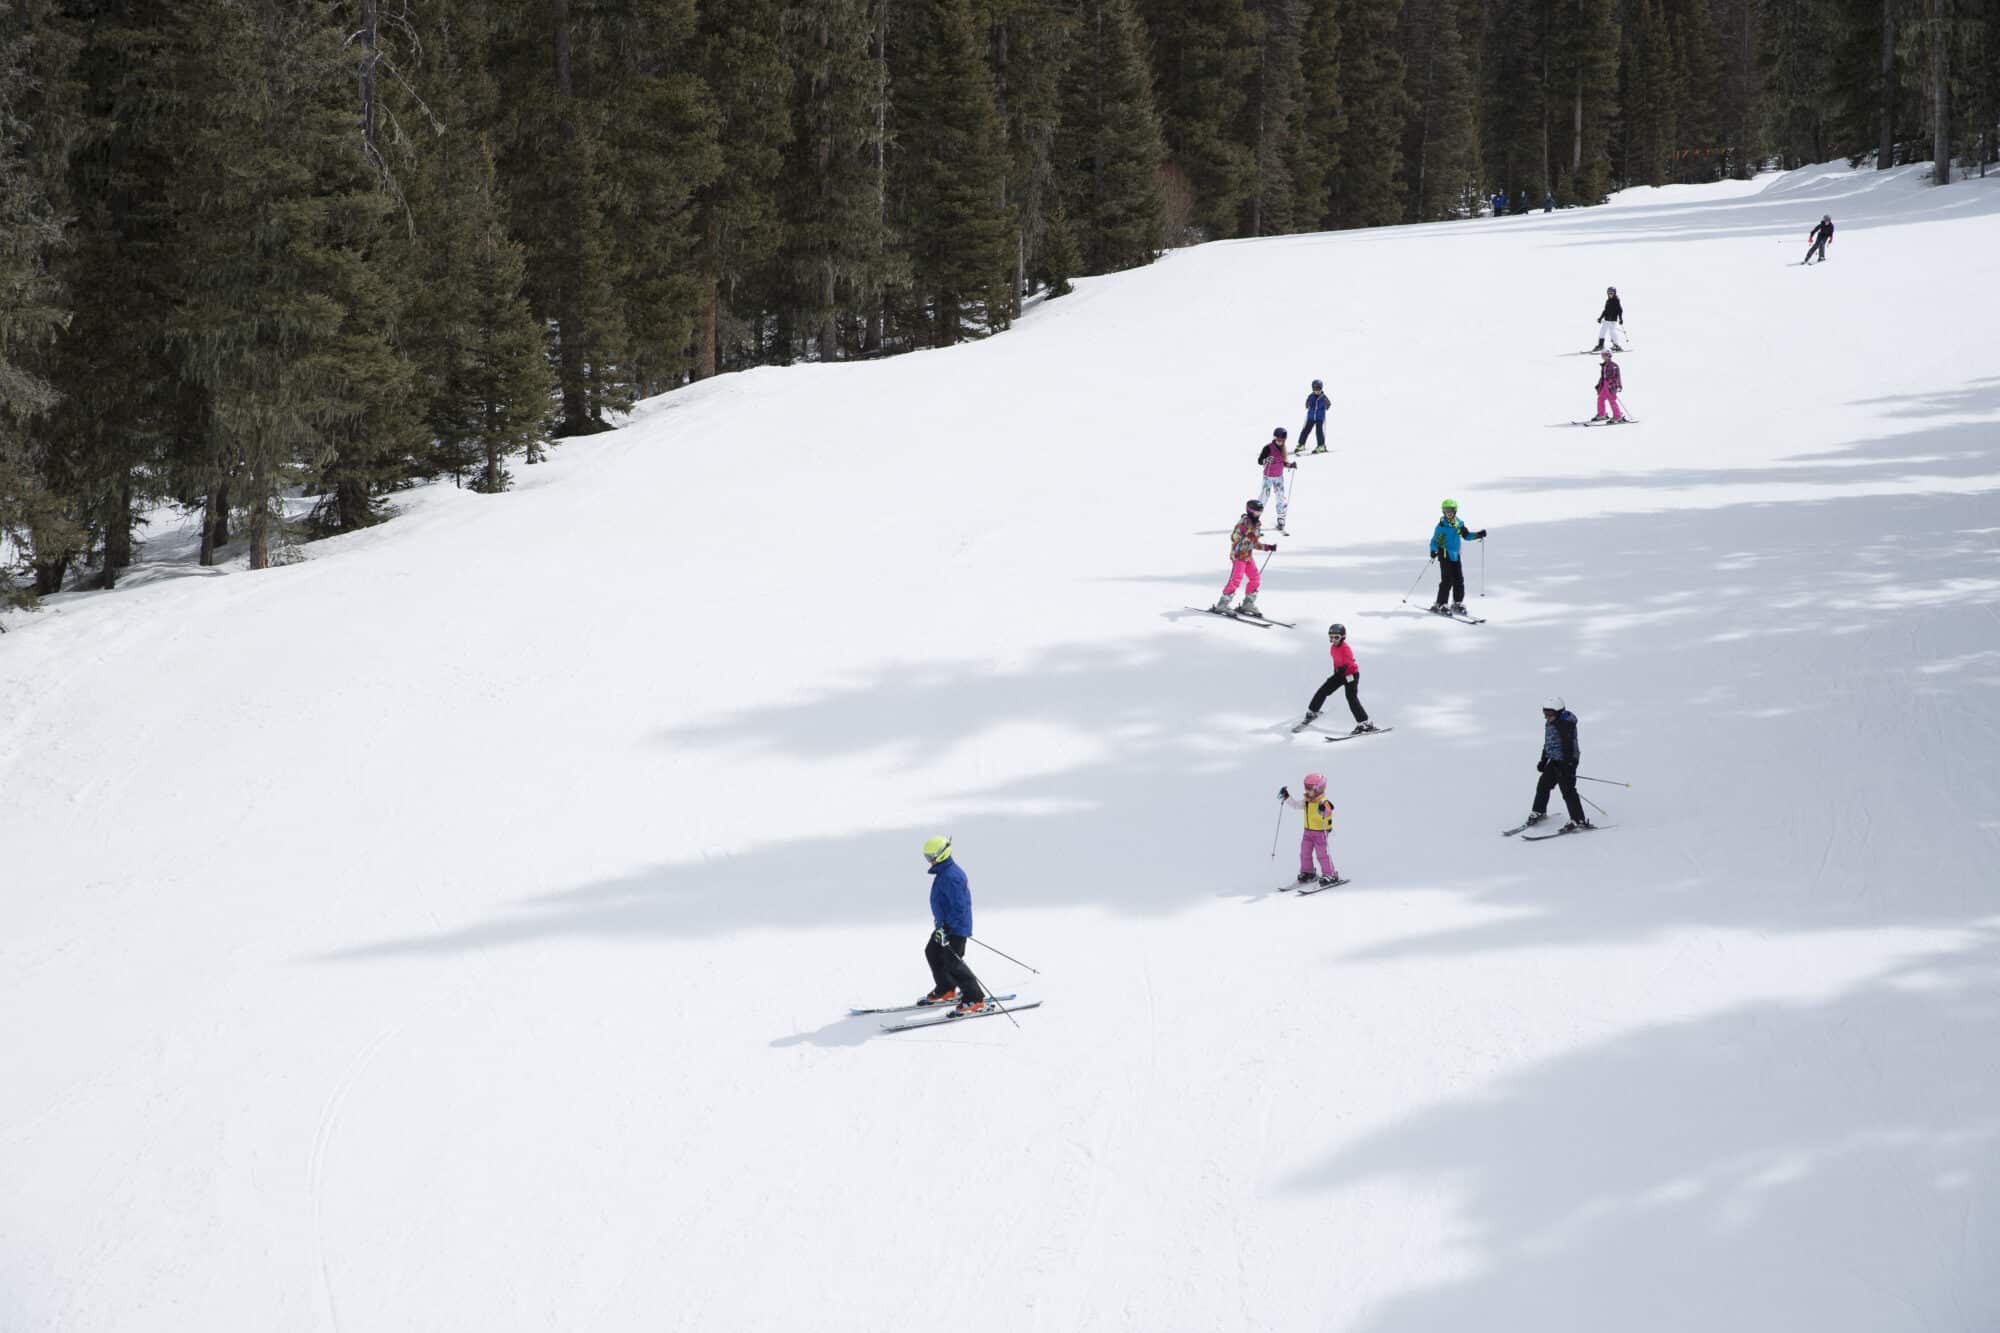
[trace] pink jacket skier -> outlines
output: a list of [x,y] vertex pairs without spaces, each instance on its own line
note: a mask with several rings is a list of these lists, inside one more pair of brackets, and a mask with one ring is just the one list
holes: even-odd
[[1287,430],[1281,426],[1274,429],[1272,440],[1260,451],[1258,458],[1262,468],[1263,481],[1259,499],[1266,506],[1270,505],[1274,491],[1276,497],[1277,529],[1281,534],[1285,531],[1288,497],[1285,477],[1287,470],[1297,466],[1287,459]]
[[[1624,417],[1616,396],[1622,389],[1622,377],[1619,367],[1608,351],[1602,355],[1599,379],[1597,385],[1597,411],[1593,421],[1601,422],[1607,421],[1622,422]],[[1607,405],[1610,411],[1607,417]]]
[[[1255,599],[1260,583],[1260,574],[1255,561],[1255,553],[1276,551],[1275,545],[1260,542],[1263,501],[1256,499],[1246,502],[1246,511],[1232,530],[1230,540],[1231,574],[1220,599],[1210,610],[1221,615],[1237,614],[1255,616],[1260,614]],[[1245,596],[1240,608],[1232,611],[1231,598],[1239,586],[1247,582]]]

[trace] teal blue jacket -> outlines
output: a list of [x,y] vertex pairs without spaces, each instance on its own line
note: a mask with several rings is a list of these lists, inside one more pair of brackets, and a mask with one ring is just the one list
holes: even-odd
[[1474,533],[1460,520],[1448,520],[1441,517],[1434,531],[1429,550],[1443,558],[1454,560],[1460,559],[1462,539],[1479,540],[1484,533]]

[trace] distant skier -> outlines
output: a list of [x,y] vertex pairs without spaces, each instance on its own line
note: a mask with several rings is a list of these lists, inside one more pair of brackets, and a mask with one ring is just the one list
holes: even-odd
[[1487,535],[1487,530],[1470,531],[1459,519],[1455,500],[1447,498],[1442,503],[1442,515],[1434,530],[1430,546],[1430,558],[1440,562],[1441,575],[1435,603],[1430,609],[1439,614],[1464,614],[1464,582],[1461,560],[1462,540],[1483,540]]
[[1545,190],[1543,205],[1543,212],[1546,214],[1555,212],[1556,207],[1556,199],[1552,190]]
[[1325,795],[1326,783],[1322,774],[1310,773],[1304,779],[1304,798],[1294,798],[1286,787],[1281,787],[1279,796],[1290,808],[1304,810],[1304,830],[1300,852],[1300,868],[1295,882],[1304,884],[1315,880],[1315,863],[1318,867],[1317,879],[1321,886],[1332,886],[1339,878],[1331,859],[1328,842],[1334,805]]
[[[1256,595],[1260,585],[1260,573],[1255,560],[1255,553],[1276,551],[1275,545],[1261,542],[1261,519],[1263,504],[1261,500],[1253,499],[1246,503],[1245,513],[1232,530],[1230,538],[1231,574],[1220,598],[1210,610],[1216,614],[1257,616],[1261,614],[1256,605]],[[1247,583],[1244,599],[1240,607],[1232,611],[1230,601],[1238,586]]]
[[1328,451],[1325,438],[1324,423],[1331,402],[1323,391],[1323,382],[1315,378],[1305,403],[1306,417],[1296,452],[1301,453],[1305,451],[1308,435],[1317,435],[1317,447],[1312,451],[1316,454]]
[[1823,263],[1826,257],[1825,251],[1834,234],[1834,225],[1829,214],[1826,214],[1808,236],[1811,243],[1802,264],[1811,264],[1816,258]]
[[1358,699],[1358,666],[1352,650],[1346,643],[1345,626],[1336,622],[1329,627],[1330,654],[1334,669],[1312,697],[1304,720],[1307,725],[1317,719],[1325,702],[1334,692],[1344,689],[1348,706],[1356,724],[1351,735],[1377,730]]
[[940,1005],[958,1001],[952,1013],[958,1015],[984,1012],[989,1003],[970,969],[961,961],[974,928],[968,878],[952,857],[951,839],[936,835],[925,842],[922,850],[932,877],[930,900],[934,929],[925,946],[925,956],[934,980],[934,988],[918,1000],[919,1005]]
[[1539,776],[1532,808],[1526,824],[1533,825],[1545,820],[1551,789],[1560,788],[1571,820],[1564,831],[1596,827],[1585,816],[1576,784],[1580,753],[1577,717],[1566,708],[1560,695],[1545,700],[1542,710],[1545,726],[1543,747],[1537,766]]
[[[1622,423],[1624,418],[1617,396],[1622,390],[1622,373],[1610,352],[1606,351],[1601,356],[1600,374],[1597,384],[1597,410],[1592,422]],[[1608,405],[1609,411],[1608,417],[1606,411]]]
[[1601,352],[1606,351],[1608,342],[1612,351],[1624,351],[1618,340],[1622,331],[1623,310],[1615,287],[1607,287],[1607,301],[1600,315],[1600,329],[1596,346],[1591,350]]
[[1274,491],[1276,496],[1277,532],[1284,535],[1288,502],[1286,470],[1297,466],[1288,461],[1286,454],[1287,430],[1281,426],[1274,428],[1272,440],[1259,452],[1258,461],[1263,470],[1263,481],[1259,499],[1260,503],[1268,506]]

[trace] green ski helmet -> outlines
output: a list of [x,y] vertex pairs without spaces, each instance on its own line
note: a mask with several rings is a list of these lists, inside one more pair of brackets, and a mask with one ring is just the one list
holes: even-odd
[[951,854],[951,839],[946,836],[932,836],[923,845],[923,853],[928,863],[937,864],[949,859]]
[[1455,512],[1458,506],[1455,500],[1450,498],[1442,500],[1441,509],[1446,512]]

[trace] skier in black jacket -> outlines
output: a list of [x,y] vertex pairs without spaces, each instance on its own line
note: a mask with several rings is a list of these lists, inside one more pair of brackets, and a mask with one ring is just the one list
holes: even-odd
[[1570,818],[1564,832],[1594,827],[1584,813],[1576,784],[1580,753],[1577,717],[1568,710],[1559,695],[1545,701],[1542,710],[1545,723],[1544,745],[1537,766],[1539,777],[1532,809],[1526,823],[1532,826],[1545,820],[1551,790],[1560,787]]
[[1809,235],[1809,240],[1812,242],[1802,263],[1809,264],[1817,257],[1820,262],[1824,262],[1826,257],[1826,248],[1833,236],[1835,229],[1829,214],[1823,216],[1820,222]]
[[1623,313],[1621,304],[1615,287],[1608,287],[1606,303],[1600,315],[1600,331],[1597,343],[1592,350],[1598,352],[1607,351],[1606,342],[1612,344],[1608,350],[1617,351],[1624,350],[1618,341],[1622,328]]

